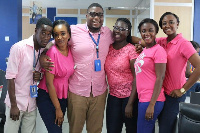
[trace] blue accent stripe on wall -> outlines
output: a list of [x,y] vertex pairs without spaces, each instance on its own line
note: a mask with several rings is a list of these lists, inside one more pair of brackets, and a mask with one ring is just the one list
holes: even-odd
[[194,0],[194,20],[193,35],[193,40],[199,43],[200,45],[200,36],[199,32],[200,28],[200,7],[199,9],[200,5],[200,0]]
[[[9,52],[12,45],[22,39],[22,0],[0,0],[0,11],[1,15],[0,26],[0,47],[0,69],[4,70],[5,71],[7,66],[5,58],[9,56]],[[9,41],[5,41],[5,36],[9,36]]]
[[49,18],[53,23],[54,21],[54,16],[56,16],[56,8],[47,8],[47,18]]

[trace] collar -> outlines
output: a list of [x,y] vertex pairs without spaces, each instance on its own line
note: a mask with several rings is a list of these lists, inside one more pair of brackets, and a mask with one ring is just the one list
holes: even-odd
[[182,33],[181,33],[177,34],[177,35],[174,39],[169,42],[170,43],[174,44],[175,45],[176,45],[178,41],[182,38],[183,38]]
[[85,25],[85,26],[88,33],[92,34],[90,35],[100,34],[98,33],[102,34],[104,33],[104,27],[103,26],[101,27],[99,32],[97,33],[93,33],[89,31],[89,29],[87,25],[87,21]]
[[31,36],[27,39],[24,41],[26,41],[26,45],[30,46],[34,48],[34,46],[33,35]]

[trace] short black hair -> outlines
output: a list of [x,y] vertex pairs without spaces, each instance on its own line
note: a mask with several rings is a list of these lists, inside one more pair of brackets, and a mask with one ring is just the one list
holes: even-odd
[[89,9],[93,7],[100,7],[103,11],[104,13],[104,11],[101,5],[97,3],[93,3],[90,5],[89,6],[87,10],[87,14],[89,10]]
[[118,18],[116,21],[116,22],[121,21],[122,21],[127,24],[128,28],[129,34],[127,37],[126,41],[130,43],[132,43],[131,30],[132,26],[130,21],[128,20],[130,19],[124,18]]
[[175,14],[171,12],[166,12],[160,17],[159,24],[159,25],[162,30],[162,22],[163,18],[167,15],[172,15],[177,19],[178,25],[180,22],[179,17]]
[[146,18],[142,20],[139,24],[138,29],[140,33],[141,31],[141,29],[140,29],[143,24],[145,23],[149,23],[153,24],[156,30],[156,33],[158,33],[159,29],[159,27],[156,21],[152,19],[148,18]]
[[37,22],[36,27],[36,29],[38,29],[44,24],[45,25],[49,25],[47,26],[53,27],[52,21],[50,19],[44,17],[40,18]]
[[[53,25],[53,29],[56,28],[54,27],[61,24],[65,25],[70,36],[71,39],[71,30],[70,26],[67,21],[63,20],[57,20],[55,21],[54,21]],[[54,31],[53,33],[54,29],[53,31],[52,29],[52,35],[54,38]]]
[[198,43],[194,41],[190,41],[195,49],[196,51],[198,47],[199,49],[200,47]]

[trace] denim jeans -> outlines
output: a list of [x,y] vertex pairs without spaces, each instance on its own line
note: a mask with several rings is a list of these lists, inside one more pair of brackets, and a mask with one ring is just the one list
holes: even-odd
[[138,106],[137,108],[138,100],[135,101],[133,107],[133,116],[134,117],[130,118],[125,117],[125,108],[128,102],[129,98],[130,97],[124,98],[118,98],[109,94],[108,97],[107,101],[106,118],[107,133],[121,133],[122,131],[123,123],[125,123],[126,131],[126,133],[137,133],[137,112]]
[[[44,121],[44,123],[48,131],[48,133],[62,133],[62,126],[59,127],[56,123],[55,125],[55,120],[56,116],[55,112],[55,108],[51,100],[49,95],[45,90],[39,89],[38,92],[38,97],[36,99],[37,104],[39,112],[43,121]],[[61,107],[61,109],[63,113],[63,115],[65,115],[67,104],[67,99],[58,99]]]
[[174,133],[175,131],[176,126],[177,116],[179,112],[179,104],[180,102],[184,102],[186,98],[186,97],[185,93],[182,97],[176,98],[174,98],[166,94],[165,97],[166,97],[166,101],[165,101],[163,109],[161,113],[158,118],[159,129],[159,133]]
[[146,120],[145,117],[146,111],[148,107],[150,102],[139,102],[138,105],[138,116],[137,129],[137,133],[154,133],[155,131],[155,123],[157,119],[158,116],[162,110],[164,105],[164,102],[157,101],[154,107],[154,112],[153,119],[151,120]]

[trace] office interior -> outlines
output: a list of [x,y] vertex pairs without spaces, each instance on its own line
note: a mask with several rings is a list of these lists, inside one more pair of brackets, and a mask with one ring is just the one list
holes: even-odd
[[[30,9],[34,1],[40,3],[42,10],[42,16],[50,18],[53,22],[57,18],[72,18],[76,20],[71,23],[77,24],[80,23],[86,23],[86,19],[87,7],[92,3],[96,2],[102,5],[104,9],[104,23],[103,25],[108,27],[112,30],[115,22],[117,18],[122,17],[128,18],[132,24],[132,35],[140,37],[137,27],[141,20],[145,18],[153,18],[158,22],[162,14],[167,11],[172,12],[178,15],[180,19],[180,23],[178,33],[182,33],[185,38],[189,40],[194,40],[200,44],[200,36],[197,29],[200,29],[200,23],[199,25],[200,17],[200,0],[32,0],[0,0],[0,12],[1,16],[0,25],[1,32],[0,33],[0,69],[4,71],[6,70],[6,59],[9,55],[9,51],[12,45],[20,40],[25,39],[34,34],[35,24],[31,24],[30,21],[31,17],[30,13]],[[42,122],[41,118],[38,118],[39,123],[37,125],[37,133],[43,133],[47,132]],[[160,30],[156,37],[165,37],[166,35]],[[63,127],[68,129],[67,120]],[[106,128],[104,123],[105,130]]]

